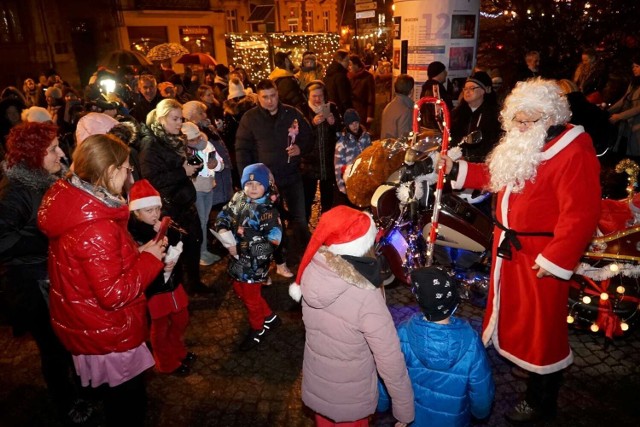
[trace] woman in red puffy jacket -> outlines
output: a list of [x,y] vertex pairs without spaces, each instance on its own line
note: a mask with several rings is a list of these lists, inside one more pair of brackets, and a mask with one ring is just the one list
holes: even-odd
[[147,332],[145,289],[163,268],[166,240],[147,243],[139,248],[127,231],[128,205],[121,195],[124,184],[130,179],[129,149],[123,142],[111,136],[95,135],[86,139],[74,154],[73,172],[55,183],[45,195],[38,216],[38,226],[49,239],[50,309],[53,328],[66,348],[72,353],[76,370],[84,386],[98,387],[104,384],[104,405],[108,425],[143,425],[145,417],[146,395],[143,372],[155,363],[145,343]]

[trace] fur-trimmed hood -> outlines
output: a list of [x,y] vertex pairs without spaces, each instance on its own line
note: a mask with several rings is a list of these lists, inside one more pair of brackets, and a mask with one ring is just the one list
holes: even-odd
[[257,105],[256,100],[254,94],[251,94],[237,100],[235,99],[225,100],[223,104],[224,112],[233,116],[236,116],[244,113]]
[[301,281],[301,287],[303,298],[308,305],[315,308],[323,308],[329,306],[335,301],[345,292],[352,287],[354,287],[365,290],[376,290],[376,287],[355,269],[351,264],[340,256],[329,252],[327,248],[323,246],[318,251],[307,268],[310,270],[321,271],[325,280],[304,280],[308,277],[305,271]]
[[35,169],[28,169],[21,165],[17,165],[11,168],[7,168],[7,164],[4,160],[1,164],[3,173],[8,179],[19,183],[25,187],[36,192],[44,193],[52,184],[66,173],[67,169],[64,165],[59,173],[53,176],[43,169],[33,170]]

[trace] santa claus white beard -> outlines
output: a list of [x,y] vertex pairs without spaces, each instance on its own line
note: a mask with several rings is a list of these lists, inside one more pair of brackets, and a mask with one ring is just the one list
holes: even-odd
[[496,192],[511,184],[513,193],[521,192],[527,180],[534,180],[538,166],[542,159],[542,149],[545,143],[546,129],[541,125],[535,125],[530,129],[522,133],[517,127],[511,128],[490,154],[486,160],[490,173],[490,190]]

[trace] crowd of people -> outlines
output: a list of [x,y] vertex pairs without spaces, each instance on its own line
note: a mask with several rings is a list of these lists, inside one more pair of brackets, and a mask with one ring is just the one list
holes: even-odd
[[[157,76],[127,68],[97,71],[82,95],[53,71],[38,83],[26,78],[23,89],[5,88],[0,101],[0,135],[4,157],[0,187],[0,253],[2,264],[3,306],[17,334],[31,332],[39,348],[43,375],[61,417],[81,425],[93,412],[83,395],[83,387],[100,388],[108,425],[144,424],[146,395],[143,373],[154,365],[158,373],[188,375],[197,356],[187,350],[183,339],[188,323],[188,295],[215,292],[216,285],[201,282],[200,267],[219,262],[228,250],[228,271],[234,290],[247,309],[249,329],[239,348],[249,352],[283,322],[261,296],[261,287],[271,284],[271,265],[275,260],[275,274],[293,279],[286,252],[294,238],[306,248],[289,293],[301,302],[306,335],[301,398],[316,413],[315,424],[366,426],[371,413],[391,407],[399,425],[463,425],[489,414],[495,390],[484,346],[492,343],[500,354],[527,372],[527,394],[507,417],[515,424],[554,417],[563,370],[572,363],[565,319],[569,277],[596,226],[600,204],[597,152],[612,149],[631,156],[640,153],[640,56],[632,59],[633,78],[623,98],[609,106],[601,98],[603,76],[594,52],[587,49],[573,79],[554,81],[538,77],[539,53],[526,54],[528,72],[509,94],[501,97],[491,74],[477,69],[465,81],[457,101],[447,91],[446,65],[432,61],[420,96],[439,96],[451,109],[451,133],[454,144],[473,131],[482,131],[482,143],[463,147],[463,160],[454,161],[445,155],[440,161],[455,188],[489,189],[497,195],[491,286],[481,337],[454,313],[458,304],[456,279],[440,268],[416,269],[410,278],[421,311],[397,331],[384,301],[380,267],[373,251],[377,229],[370,215],[354,207],[347,198],[345,169],[377,138],[399,138],[411,131],[415,80],[406,73],[391,78],[390,63],[381,62],[376,72],[367,69],[361,58],[339,49],[325,69],[313,52],[305,52],[299,70],[286,52],[276,52],[272,75],[254,84],[241,66],[218,65],[202,74],[202,83],[189,71],[180,76],[165,64]],[[422,110],[422,125],[437,128],[440,119],[434,107]],[[312,235],[309,226],[316,194],[320,193],[320,219]],[[103,82],[116,80],[110,91]]]

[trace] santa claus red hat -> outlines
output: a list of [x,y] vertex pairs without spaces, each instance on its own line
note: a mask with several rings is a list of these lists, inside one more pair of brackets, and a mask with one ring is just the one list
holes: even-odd
[[300,263],[297,274],[296,280],[289,288],[289,294],[295,301],[300,301],[302,294],[299,286],[305,269],[321,246],[326,246],[329,251],[337,255],[363,256],[374,244],[377,231],[372,217],[368,214],[346,206],[338,206],[322,214],[319,223],[312,236]]
[[147,179],[142,179],[135,182],[131,188],[129,194],[129,210],[133,211],[150,207],[158,206],[162,206],[160,194],[150,183]]

